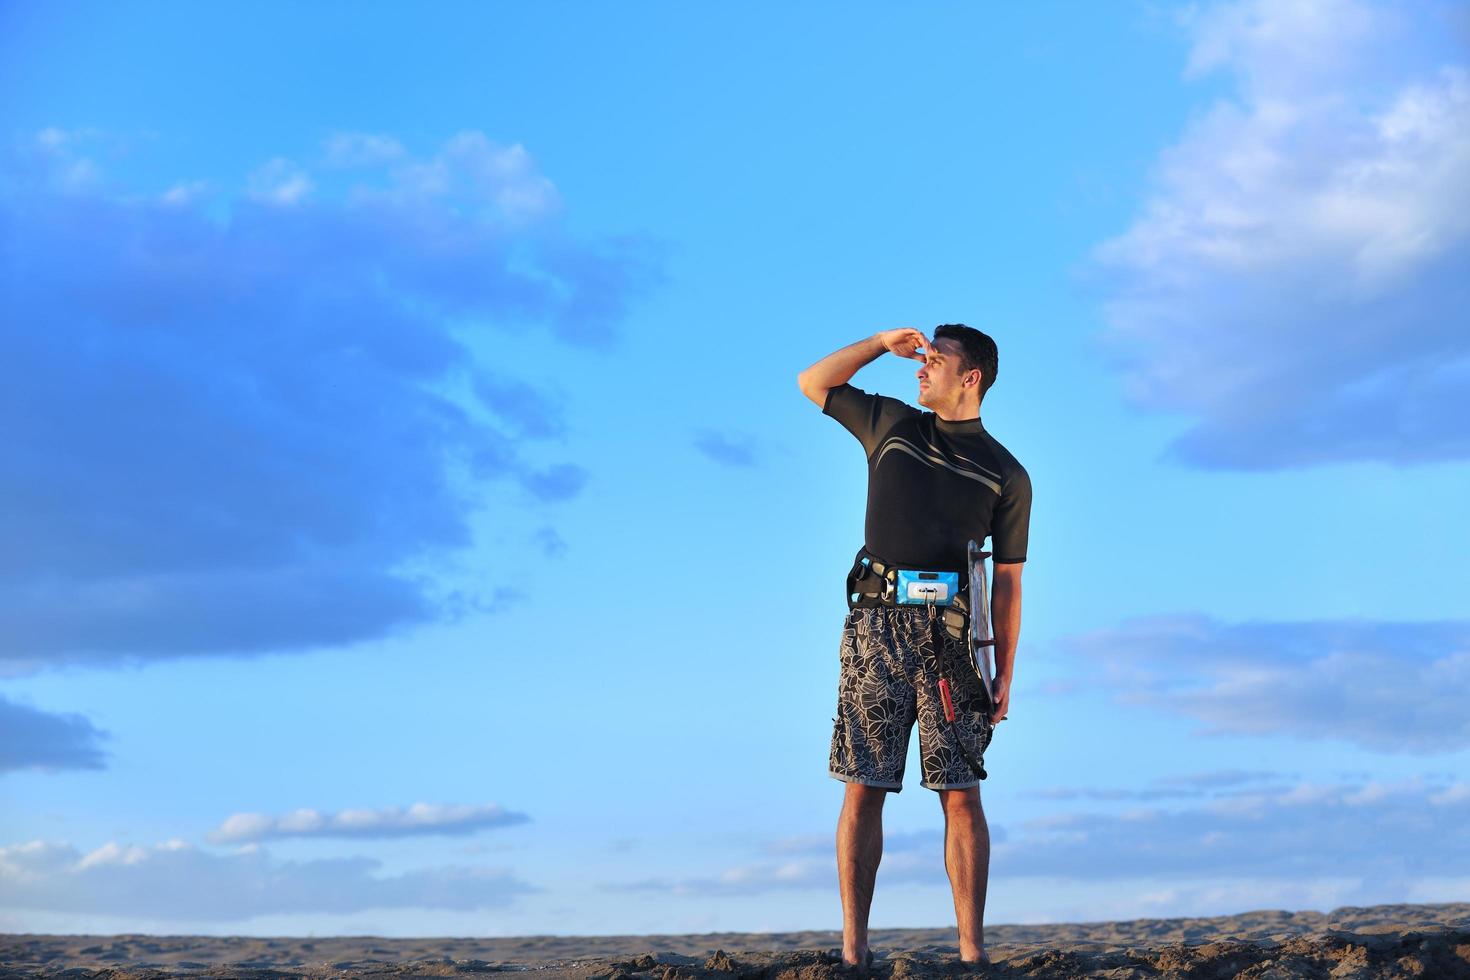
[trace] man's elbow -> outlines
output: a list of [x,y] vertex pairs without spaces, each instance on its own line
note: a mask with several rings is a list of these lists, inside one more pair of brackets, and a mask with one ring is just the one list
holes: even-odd
[[798,386],[803,394],[820,408],[824,408],[827,395],[830,389],[814,384],[808,377],[805,372],[798,375]]

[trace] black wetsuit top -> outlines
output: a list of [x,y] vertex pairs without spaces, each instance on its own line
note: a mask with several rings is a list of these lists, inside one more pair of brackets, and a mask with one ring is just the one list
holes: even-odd
[[952,423],[893,398],[870,394],[845,383],[829,390],[822,412],[838,420],[861,441],[868,457],[869,473],[865,533],[865,553],[896,568],[965,571],[967,541],[991,538],[994,563],[1025,562],[1032,495],[1029,475],[1012,454],[984,429],[979,418]]

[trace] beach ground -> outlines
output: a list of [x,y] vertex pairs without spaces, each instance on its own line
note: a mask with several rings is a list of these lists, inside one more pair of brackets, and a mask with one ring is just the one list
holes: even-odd
[[[840,964],[837,932],[723,933],[642,936],[388,939],[371,937],[296,938],[126,935],[118,936],[0,935],[0,978],[41,977],[87,980],[162,980],[169,978],[280,980],[293,977],[382,978],[442,977],[505,972],[530,972],[542,980],[848,980],[857,972]],[[960,964],[954,929],[876,929],[871,937],[876,957],[871,973],[876,980],[917,980],[937,977],[1156,978],[1324,978],[1350,980],[1385,977],[1470,978],[1470,903],[1344,907],[1330,912],[1252,911],[1229,916],[987,927],[988,968]]]

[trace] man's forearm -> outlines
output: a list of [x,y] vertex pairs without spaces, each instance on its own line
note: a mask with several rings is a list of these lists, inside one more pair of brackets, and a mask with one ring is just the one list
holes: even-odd
[[802,391],[810,397],[813,392],[828,390],[846,383],[864,366],[881,356],[886,350],[878,334],[876,334],[845,347],[821,359],[799,374],[798,381]]
[[1014,664],[1021,624],[1021,592],[1019,584],[998,576],[994,586],[991,604],[992,625],[995,642],[995,667],[997,677],[1014,678]]

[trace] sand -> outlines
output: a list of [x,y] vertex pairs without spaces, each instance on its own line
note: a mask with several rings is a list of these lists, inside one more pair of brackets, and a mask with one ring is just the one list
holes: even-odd
[[[840,963],[835,931],[772,934],[734,933],[647,936],[391,939],[368,937],[303,938],[0,935],[0,978],[44,976],[72,980],[189,977],[199,978],[374,977],[449,977],[505,972],[530,972],[542,980],[847,980],[857,974]],[[943,977],[1269,978],[1306,977],[1345,980],[1385,977],[1470,978],[1470,903],[1344,907],[1330,913],[1257,911],[1227,916],[1045,925],[996,925],[987,927],[988,967],[971,967],[958,962],[957,937],[952,929],[878,929],[871,937],[877,956],[870,975],[877,980]]]

